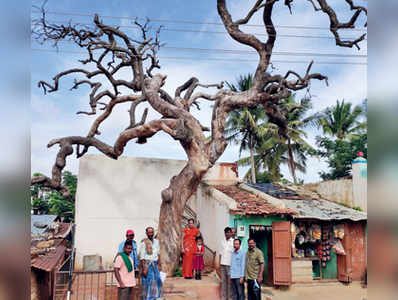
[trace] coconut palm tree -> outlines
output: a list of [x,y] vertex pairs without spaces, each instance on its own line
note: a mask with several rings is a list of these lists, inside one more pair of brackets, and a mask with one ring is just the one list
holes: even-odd
[[[236,110],[230,113],[227,119],[225,132],[226,140],[230,143],[239,144],[239,157],[243,150],[250,150],[251,182],[256,183],[256,173],[254,157],[255,147],[262,142],[263,128],[267,121],[267,117],[263,107],[260,106],[255,108],[245,108],[240,110]],[[231,84],[227,82],[228,87],[233,91],[238,92],[246,91],[252,86],[253,78],[251,74],[241,75],[237,80],[237,85]]]
[[[305,117],[312,107],[311,100],[307,98],[302,99],[296,103],[294,96],[290,97],[282,100],[280,104],[280,108],[282,112],[286,117],[287,121],[287,132],[286,137],[281,137],[278,131],[278,126],[272,123],[267,123],[261,126],[261,133],[262,143],[258,143],[255,149],[256,153],[254,156],[254,164],[258,171],[261,168],[268,171],[271,176],[274,180],[280,179],[280,164],[287,164],[294,183],[297,183],[296,169],[304,173],[306,170],[306,162],[308,154],[312,154],[316,152],[306,141],[307,135],[304,129],[314,122],[314,116]],[[241,165],[248,165],[249,158],[243,158],[237,162]]]
[[315,116],[316,123],[318,128],[321,128],[324,134],[327,134],[338,139],[344,139],[349,138],[359,133],[367,127],[367,122],[360,118],[366,113],[364,109],[364,105],[358,105],[352,108],[352,103],[346,103],[343,99],[341,103],[338,99],[336,105],[327,108],[323,111]]

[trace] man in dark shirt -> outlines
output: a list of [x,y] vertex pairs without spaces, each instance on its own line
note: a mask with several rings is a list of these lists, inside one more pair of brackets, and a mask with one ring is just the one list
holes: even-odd
[[256,242],[252,239],[248,239],[248,250],[246,256],[246,268],[245,277],[247,282],[248,300],[261,300],[261,285],[263,277],[264,265],[264,257],[262,251],[256,247]]

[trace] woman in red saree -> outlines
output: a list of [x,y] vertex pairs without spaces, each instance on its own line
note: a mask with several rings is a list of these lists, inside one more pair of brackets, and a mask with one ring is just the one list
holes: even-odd
[[183,265],[182,269],[183,277],[187,279],[192,279],[193,273],[193,263],[194,255],[196,251],[196,243],[195,238],[200,235],[200,231],[194,225],[194,220],[190,219],[188,222],[188,226],[184,228],[183,233],[183,242],[182,246],[183,256]]

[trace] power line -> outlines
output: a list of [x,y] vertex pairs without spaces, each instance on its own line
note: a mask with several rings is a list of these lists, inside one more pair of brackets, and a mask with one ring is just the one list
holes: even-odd
[[[161,59],[184,60],[200,60],[219,61],[223,61],[246,62],[258,62],[258,60],[244,59],[238,59],[218,58],[186,57],[178,57],[162,56],[158,58]],[[83,51],[63,50],[44,49],[36,48],[31,48],[31,50],[36,51],[51,52],[62,53],[83,54],[87,53]],[[351,65],[367,65],[367,63],[357,62],[332,61],[328,62],[329,61],[315,61],[316,64],[327,64],[346,65],[344,64]],[[281,60],[272,60],[272,63],[304,63],[308,65],[309,61],[301,61]]]
[[[185,24],[200,25],[211,25],[224,26],[224,24],[219,22],[201,22],[197,21],[175,20],[161,19],[151,18],[147,19],[152,22],[167,23]],[[307,26],[295,25],[274,25],[275,28],[298,29],[319,30],[330,30],[330,27]],[[72,13],[68,12],[50,11],[46,11],[46,14],[62,15],[73,16],[90,17],[94,17],[94,14]],[[106,16],[97,14],[103,18],[114,19],[140,20],[147,20],[141,17],[110,16]],[[244,24],[240,26],[257,27],[264,28],[266,25],[248,24]],[[366,31],[366,29],[352,28],[346,28],[347,30],[354,31],[362,31],[360,32]],[[41,13],[39,10],[35,10],[31,13]]]
[[[322,53],[300,52],[295,52],[277,51],[273,51],[271,55],[277,55],[300,56],[309,56],[332,57],[339,57],[362,58],[367,58],[367,55],[356,55],[346,54],[326,53]],[[223,53],[240,54],[258,54],[254,51],[242,50],[216,49],[202,48],[175,47],[171,47],[165,46],[161,48],[180,51],[187,51],[210,52]]]
[[[248,50],[237,50],[225,49],[203,48],[179,47],[166,46],[162,46],[161,49],[180,51],[191,52],[211,52],[218,53],[241,54],[257,54],[257,52]],[[271,55],[286,56],[309,56],[328,57],[351,58],[367,58],[367,55],[344,54],[330,53],[324,53],[304,52],[300,52],[278,51],[273,51]],[[64,40],[61,42],[73,42],[70,40]]]
[[[287,34],[267,35],[269,34],[259,33],[249,33],[251,34],[259,36],[266,36],[264,37],[273,36],[277,36],[278,38],[282,37],[295,38],[313,38],[326,39],[335,40],[335,38],[331,36],[308,35]],[[198,30],[188,29],[172,28],[162,27],[162,31],[180,32],[203,33],[218,34],[222,34],[229,35],[228,32],[224,31],[218,31]],[[94,24],[90,23],[73,22],[65,21],[47,21],[50,23],[58,23],[62,24],[67,23],[78,25],[83,25],[90,26]],[[138,26],[128,25],[113,25],[122,28],[140,29],[139,28]],[[340,37],[343,39],[353,39],[356,37]],[[363,40],[367,40],[366,38]]]

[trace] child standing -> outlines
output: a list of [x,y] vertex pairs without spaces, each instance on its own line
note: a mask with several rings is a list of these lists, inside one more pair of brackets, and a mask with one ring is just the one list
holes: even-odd
[[205,251],[202,237],[199,236],[195,238],[196,244],[196,250],[194,254],[193,267],[194,273],[195,271],[195,279],[197,280],[201,280],[201,272],[204,268],[204,255]]

